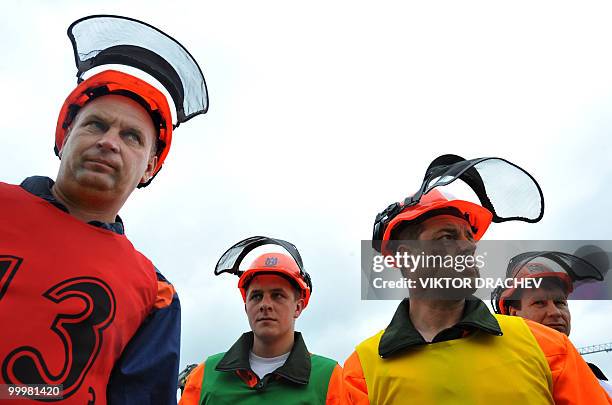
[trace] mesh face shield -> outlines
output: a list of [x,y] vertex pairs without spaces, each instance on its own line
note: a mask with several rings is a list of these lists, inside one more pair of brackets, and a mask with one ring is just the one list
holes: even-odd
[[177,120],[175,127],[195,116],[206,112],[208,108],[208,98],[206,84],[201,70],[196,61],[180,43],[155,27],[140,21],[126,17],[107,15],[93,15],[77,20],[68,27],[68,34],[73,46],[75,61],[78,70],[77,75],[80,82],[85,72],[97,66],[115,64],[130,66],[150,74],[164,86],[172,98],[176,108]]
[[[572,254],[555,251],[536,251],[523,253],[513,257],[509,262],[506,274],[507,278],[517,277],[519,270],[525,270],[532,276],[545,271],[559,272],[567,274],[573,282],[577,282],[585,280],[593,280],[602,281],[606,270],[598,268],[597,265],[585,258],[576,256]],[[547,265],[543,270],[539,269],[537,265],[543,259],[550,261],[558,266]]]
[[514,220],[534,223],[539,221],[543,216],[544,210],[544,199],[540,186],[528,172],[516,165],[504,159],[492,157],[467,160],[455,155],[443,155],[434,160],[429,166],[420,189],[412,198],[418,201],[422,195],[437,187],[445,186],[457,180],[462,180],[476,193],[482,206],[490,211],[493,215],[493,222],[497,223]]

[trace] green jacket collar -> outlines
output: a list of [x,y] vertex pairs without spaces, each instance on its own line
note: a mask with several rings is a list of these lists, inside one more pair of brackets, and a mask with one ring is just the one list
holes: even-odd
[[[390,323],[382,335],[379,345],[379,355],[384,358],[389,357],[411,347],[420,345],[428,344],[413,325],[410,319],[409,312],[409,299],[404,299],[399,305]],[[462,337],[465,331],[480,330],[487,333],[500,336],[503,334],[497,321],[482,301],[473,297],[465,301],[465,307],[462,319],[454,326],[444,331],[442,331],[433,339],[432,343],[460,338]]]
[[[308,384],[311,370],[311,357],[300,332],[294,332],[294,344],[290,353],[284,365],[279,368],[273,373],[285,379],[298,384],[304,385]],[[252,331],[243,334],[225,354],[218,364],[215,369],[219,371],[225,372],[241,370],[252,371],[250,366],[249,357],[249,353],[252,348],[254,335]]]

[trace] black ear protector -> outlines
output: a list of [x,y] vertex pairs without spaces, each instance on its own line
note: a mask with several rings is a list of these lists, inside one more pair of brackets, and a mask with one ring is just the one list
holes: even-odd
[[500,299],[501,299],[501,295],[505,289],[500,286],[497,286],[493,291],[491,295],[491,305],[493,309],[496,314],[502,314],[502,311],[499,305]]
[[401,203],[396,202],[390,205],[376,216],[373,227],[372,246],[376,251],[381,252],[382,246],[382,240],[386,229],[389,223],[406,208],[417,204],[421,200],[419,195],[419,199],[415,199],[416,193],[415,196],[408,197]]

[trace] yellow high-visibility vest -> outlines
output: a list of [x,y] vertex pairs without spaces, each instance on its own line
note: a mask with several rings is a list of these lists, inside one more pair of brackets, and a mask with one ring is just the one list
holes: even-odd
[[527,405],[554,404],[552,393],[552,375],[546,358],[526,323],[520,317],[496,316],[504,336],[496,336],[477,330],[463,338],[429,344],[415,346],[388,358],[380,358],[378,348],[383,331],[361,343],[356,349],[362,366],[367,387],[370,404],[382,405],[395,404],[407,405],[446,404]]

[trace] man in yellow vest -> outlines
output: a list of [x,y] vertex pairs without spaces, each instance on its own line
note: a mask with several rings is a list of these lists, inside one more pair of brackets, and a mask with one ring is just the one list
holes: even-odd
[[[536,323],[516,317],[493,316],[482,301],[470,295],[473,291],[468,288],[443,291],[418,287],[410,289],[410,298],[401,302],[387,328],[359,344],[345,363],[343,376],[348,403],[361,405],[406,404],[608,404],[612,401],[598,384],[590,370],[565,335]],[[377,216],[372,244],[384,255],[413,252],[413,242],[434,241],[430,243],[446,246],[446,253],[457,256],[473,253],[476,245],[492,221],[500,222],[519,217],[534,223],[543,216],[543,197],[539,187],[528,173],[503,159],[490,158],[467,161],[457,156],[446,155],[437,159],[430,165],[420,190],[402,203],[394,204]],[[510,207],[500,204],[499,196],[519,194],[517,189],[495,190],[496,169],[506,174],[502,186],[518,186],[524,199],[531,194],[534,200],[523,207],[541,207],[536,211],[512,212],[511,208],[521,206],[519,199]],[[457,179],[462,180],[472,188],[486,207],[466,201],[446,198],[436,187],[446,185]],[[428,278],[408,271],[403,270],[410,281]],[[476,273],[470,271],[455,278],[468,279],[475,277]],[[398,241],[392,248],[391,240]]]

